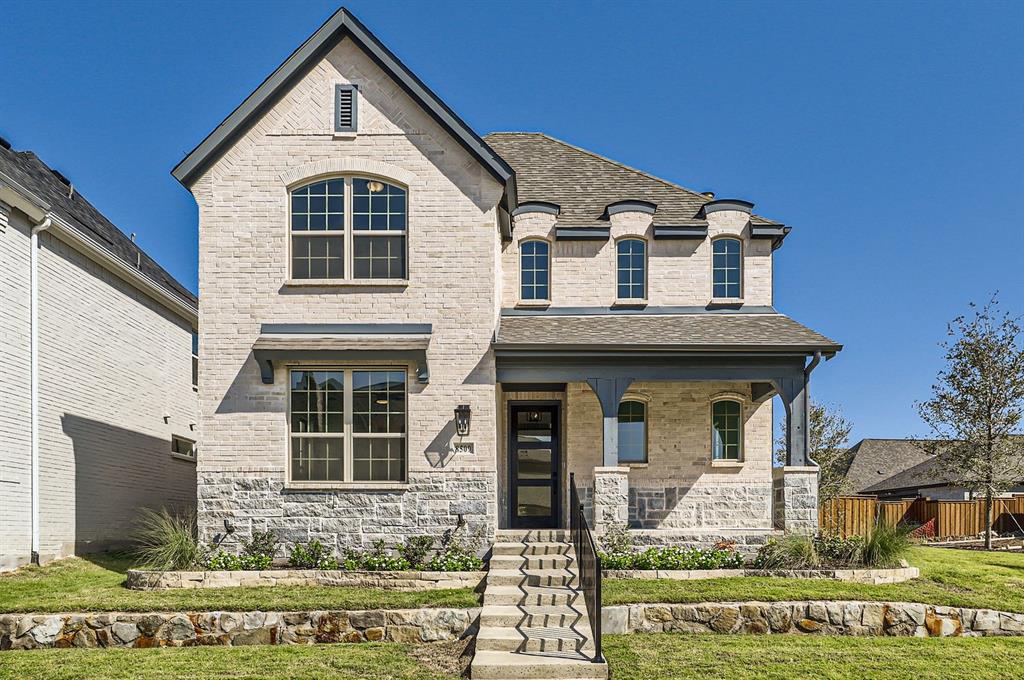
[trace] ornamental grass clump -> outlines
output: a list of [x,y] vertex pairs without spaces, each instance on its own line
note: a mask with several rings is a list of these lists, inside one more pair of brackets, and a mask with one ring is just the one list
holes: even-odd
[[205,551],[199,543],[195,512],[190,509],[179,512],[174,512],[166,508],[158,510],[144,508],[140,511],[134,536],[137,545],[132,552],[143,568],[166,571],[190,569],[205,562]]
[[833,535],[821,535],[811,536],[795,534],[786,536],[780,540],[770,539],[760,549],[753,563],[753,568],[771,570],[801,570],[827,568],[891,568],[899,566],[913,544],[911,537],[912,527],[892,525],[880,521],[867,537],[855,536],[845,538]]
[[894,568],[900,566],[901,561],[905,558],[913,544],[911,536],[914,527],[895,525],[883,522],[876,525],[873,531],[864,541],[861,550],[861,562],[866,566],[874,568]]

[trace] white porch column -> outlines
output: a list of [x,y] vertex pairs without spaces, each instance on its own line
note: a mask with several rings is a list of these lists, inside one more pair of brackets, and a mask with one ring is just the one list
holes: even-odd
[[818,478],[819,468],[815,466],[786,466],[773,469],[773,508],[775,525],[788,533],[812,534],[818,532]]
[[594,525],[594,532],[599,535],[603,534],[609,526],[627,524],[629,517],[628,501],[629,491],[628,477],[629,467],[594,467],[594,493],[593,497]]

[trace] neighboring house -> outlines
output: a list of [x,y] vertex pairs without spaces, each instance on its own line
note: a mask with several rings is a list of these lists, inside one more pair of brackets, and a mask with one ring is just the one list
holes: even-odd
[[[957,484],[952,477],[942,471],[938,464],[941,453],[933,454],[935,441],[901,439],[864,439],[851,449],[851,464],[846,476],[848,490],[859,495],[873,495],[883,499],[921,497],[936,500],[972,500],[972,492]],[[1024,483],[1008,490],[1004,495],[1024,493]]]
[[[779,313],[772,306],[773,255],[791,229],[751,213],[752,203],[696,193],[541,133],[499,133],[480,138],[354,17],[338,11],[174,169],[173,175],[194,194],[199,208],[202,449],[198,457],[200,532],[208,540],[230,529],[239,540],[256,530],[275,529],[286,542],[319,539],[333,548],[440,532],[462,520],[491,538],[498,528],[565,527],[570,474],[574,475],[599,530],[627,520],[649,542],[708,543],[727,538],[754,545],[772,531],[773,482],[789,528],[816,527],[816,474],[806,459],[807,378],[815,366],[842,346]],[[772,473],[772,397],[780,394],[790,421],[789,467]]]
[[0,395],[0,569],[124,545],[141,506],[194,505],[197,396],[193,388],[193,331],[197,322],[197,300],[101,214],[62,176],[29,151],[16,151],[0,139]]

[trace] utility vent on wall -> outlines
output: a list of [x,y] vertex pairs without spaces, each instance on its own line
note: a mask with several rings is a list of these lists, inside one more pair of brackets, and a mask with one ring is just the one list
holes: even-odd
[[335,132],[344,132],[355,133],[357,128],[357,106],[358,102],[357,91],[357,86],[353,84],[335,84]]

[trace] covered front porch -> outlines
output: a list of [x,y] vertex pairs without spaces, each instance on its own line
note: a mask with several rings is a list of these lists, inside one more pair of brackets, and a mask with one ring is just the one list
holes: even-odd
[[[816,528],[816,468],[807,456],[807,389],[811,371],[837,346],[763,347],[697,347],[672,341],[680,320],[673,317],[505,317],[495,346],[501,447],[499,457],[499,527],[563,527],[567,516],[568,480],[572,474],[596,532],[627,523],[640,542],[712,545],[723,540],[751,546],[760,543],[777,528],[806,531]],[[566,341],[596,327],[658,336],[662,342],[614,343],[542,342],[556,325]],[[777,394],[785,410],[787,466],[773,471],[773,399]],[[717,315],[718,321],[744,322],[743,317]]]

